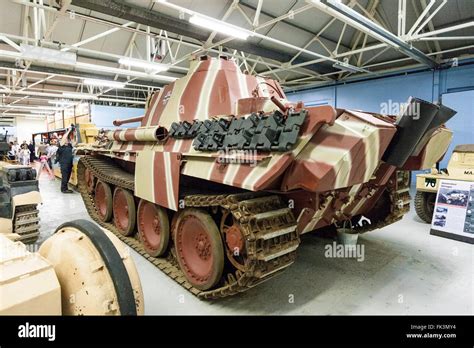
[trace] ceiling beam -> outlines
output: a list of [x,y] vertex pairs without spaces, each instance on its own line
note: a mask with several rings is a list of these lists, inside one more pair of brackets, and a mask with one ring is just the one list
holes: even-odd
[[[101,13],[106,15],[115,17],[160,29],[184,36],[203,42],[207,40],[212,29],[206,30],[199,29],[187,22],[171,16],[141,7],[130,4],[120,0],[72,0],[72,5]],[[232,40],[224,45],[231,49],[233,49],[280,62],[287,62],[291,60],[293,56],[289,54],[245,41]],[[328,73],[328,68],[319,64],[312,64],[305,66],[305,68],[318,73]],[[303,62],[307,60],[299,57],[295,63]],[[218,36],[217,40],[222,37]]]
[[[281,20],[280,22],[290,26],[291,27],[302,31],[313,36],[313,37],[317,35],[317,34],[312,31],[305,28],[294,23],[296,21],[288,20]],[[319,38],[324,40],[336,46],[337,42],[324,35],[318,35]],[[240,2],[240,6],[248,8],[252,10],[257,11],[257,10],[258,9],[253,6],[243,2]],[[261,10],[260,9],[260,14],[268,17],[271,19],[275,19],[276,17],[265,11]],[[351,49],[341,43],[338,46],[347,50]]]
[[406,55],[431,68],[436,68],[438,65],[436,61],[411,45],[395,35],[344,4],[336,0],[321,0],[319,1],[312,2],[313,6],[348,23],[352,26],[383,42],[388,44],[394,47]]
[[[110,75],[106,74],[94,74],[82,72],[78,72],[71,70],[57,68],[47,67],[49,66],[34,65],[32,64],[29,69],[30,72],[45,73],[57,75],[67,75],[72,77],[76,77],[80,79],[88,78],[97,79],[110,79]],[[156,87],[158,88],[163,87],[164,83],[159,83],[151,81],[137,79],[132,83],[139,85],[143,85],[143,88],[150,87]],[[0,68],[5,68],[18,70],[18,68],[14,62],[2,61],[0,59]]]

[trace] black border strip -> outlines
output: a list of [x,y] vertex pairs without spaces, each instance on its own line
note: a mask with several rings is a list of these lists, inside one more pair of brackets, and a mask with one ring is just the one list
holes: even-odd
[[433,229],[431,229],[430,232],[431,235],[433,235],[451,239],[464,242],[471,244],[474,244],[474,238],[472,238],[465,236],[453,233],[446,232]]

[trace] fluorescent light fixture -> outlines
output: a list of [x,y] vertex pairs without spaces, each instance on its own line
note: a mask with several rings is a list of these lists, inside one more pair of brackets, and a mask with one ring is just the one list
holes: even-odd
[[135,100],[131,99],[127,100],[128,99],[121,99],[102,97],[103,96],[99,97],[100,102],[101,101],[107,101],[121,103],[135,104],[146,105],[146,102],[144,101]]
[[67,98],[78,99],[93,100],[97,100],[98,98],[96,95],[92,94],[83,93],[73,92],[63,92],[62,95]]
[[247,31],[236,26],[218,20],[203,16],[199,15],[194,15],[189,18],[189,22],[194,25],[202,27],[206,29],[214,31],[240,39],[246,40],[251,34]]
[[33,106],[19,105],[16,104],[12,105],[0,105],[0,108],[16,109],[35,110],[35,111],[40,110],[50,110],[48,111],[60,110],[60,108],[47,106]]
[[350,25],[375,38],[391,46],[412,58],[432,68],[439,66],[433,59],[419,50],[382,27],[343,3],[339,0],[312,0],[312,3],[325,12],[337,17]]
[[49,100],[48,102],[49,104],[53,104],[61,106],[72,106],[76,104],[78,103],[76,103],[71,101],[65,100]]
[[345,62],[338,62],[333,64],[333,67],[340,70],[349,72],[354,73],[360,72],[367,73],[373,73],[370,71],[362,68],[356,67],[358,66],[351,65]]
[[113,88],[120,89],[124,88],[126,84],[121,82],[111,80],[107,80],[95,79],[87,78],[82,81],[86,85],[101,87],[109,87]]
[[21,53],[21,57],[26,60],[42,61],[43,62],[62,65],[75,65],[77,61],[76,53],[70,52],[63,52],[57,49],[46,48],[39,46],[34,46],[26,44],[20,43]]
[[34,114],[37,114],[50,115],[55,113],[51,111],[39,110],[31,110],[30,112]]
[[131,58],[124,57],[119,59],[119,63],[123,65],[131,66],[136,67],[155,72],[167,71],[169,69],[169,65],[141,60],[132,58]]

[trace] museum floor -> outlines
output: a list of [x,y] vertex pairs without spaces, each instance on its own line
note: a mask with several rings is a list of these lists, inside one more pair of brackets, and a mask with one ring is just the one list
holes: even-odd
[[[365,234],[359,238],[359,243],[365,245],[365,259],[361,262],[351,259],[325,258],[325,246],[333,241],[310,235],[303,236],[296,263],[280,276],[238,296],[212,302],[200,301],[133,251],[133,256],[139,272],[145,297],[145,314],[324,314],[414,314],[474,314],[474,249],[472,245],[429,235],[429,225],[425,224],[411,211],[402,221],[380,230]],[[40,181],[40,188],[44,203],[40,208],[41,222],[41,241],[52,233],[61,223],[75,219],[89,219],[79,194],[60,194],[59,180],[51,181],[44,177]]]

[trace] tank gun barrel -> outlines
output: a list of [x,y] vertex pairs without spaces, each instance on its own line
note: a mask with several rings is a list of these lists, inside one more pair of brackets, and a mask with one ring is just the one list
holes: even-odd
[[141,116],[125,119],[117,119],[113,121],[113,125],[118,127],[124,124],[139,122],[141,122],[144,116],[143,115]]

